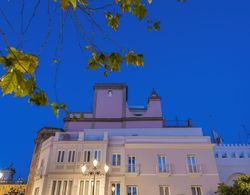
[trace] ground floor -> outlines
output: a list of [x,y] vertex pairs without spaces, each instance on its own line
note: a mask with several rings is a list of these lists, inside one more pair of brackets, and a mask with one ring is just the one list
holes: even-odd
[[124,175],[107,175],[97,176],[94,180],[93,176],[71,175],[70,174],[64,175],[59,174],[55,175],[51,174],[43,177],[36,180],[33,190],[34,195],[94,195],[163,195],[212,195],[217,190],[217,186],[219,182],[218,176],[217,174],[197,175],[176,174],[174,175],[161,175],[149,174],[128,176]]

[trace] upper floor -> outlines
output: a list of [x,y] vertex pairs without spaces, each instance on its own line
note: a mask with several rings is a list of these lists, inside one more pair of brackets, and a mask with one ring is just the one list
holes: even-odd
[[181,121],[177,120],[173,121],[164,120],[162,113],[161,98],[154,89],[148,98],[147,105],[145,106],[128,106],[128,88],[126,84],[96,84],[94,87],[94,93],[93,108],[92,112],[71,112],[65,117],[64,122],[65,125],[64,128],[67,131],[79,131],[84,129],[113,128],[149,128],[178,127],[192,127],[192,122],[190,119],[185,121]]

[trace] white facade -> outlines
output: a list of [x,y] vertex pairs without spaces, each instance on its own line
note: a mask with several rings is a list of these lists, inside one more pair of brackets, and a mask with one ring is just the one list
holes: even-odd
[[219,175],[220,179],[220,181],[225,183],[229,185],[232,185],[234,180],[238,177],[243,174],[250,174],[250,145],[248,144],[221,144],[215,146],[215,157]]
[[[110,167],[109,173],[96,177],[96,185],[99,195],[111,195],[111,189],[113,184],[120,184],[120,194],[124,195],[135,186],[137,190],[137,194],[149,195],[154,194],[160,194],[160,190],[167,188],[171,194],[182,194],[191,195],[193,190],[201,190],[205,195],[213,194],[219,181],[215,161],[213,155],[213,144],[211,144],[209,137],[203,136],[200,128],[163,128],[159,129],[87,129],[80,132],[61,132],[43,142],[41,149],[39,164],[32,193],[35,194],[36,189],[39,189],[39,194],[56,194],[60,189],[60,194],[64,194],[64,184],[67,184],[67,194],[85,194],[80,192],[86,182],[89,186],[87,195],[91,194],[91,187],[90,186],[93,176],[82,175],[81,166],[86,163],[90,168],[94,157],[95,151],[101,151],[100,159],[100,169],[107,163]],[[167,157],[166,164],[157,162],[159,156]],[[136,157],[134,166],[128,164],[131,157]],[[90,155],[89,164],[84,156],[87,152],[84,151],[90,151]],[[75,151],[75,156],[73,160],[68,156],[71,151]],[[167,171],[160,171],[158,168],[163,165]],[[117,156],[113,159],[115,155],[119,155],[120,163],[117,163]],[[189,162],[190,155],[194,160]],[[56,184],[54,193],[53,184]],[[62,161],[62,151],[64,156]]]

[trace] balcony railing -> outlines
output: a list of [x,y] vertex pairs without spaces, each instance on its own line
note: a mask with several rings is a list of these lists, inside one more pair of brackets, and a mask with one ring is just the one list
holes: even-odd
[[198,165],[187,165],[186,167],[187,169],[187,173],[193,175],[191,174],[196,175],[201,175],[202,173],[202,167],[199,163]]
[[103,141],[107,140],[108,136],[107,132],[94,132],[88,133],[90,132],[86,132],[80,131],[82,132],[56,132],[54,140],[57,141],[84,141]]
[[172,172],[172,165],[171,164],[167,164],[165,167],[161,167],[157,166],[156,169],[156,173],[160,175],[167,175],[167,176],[171,174]]
[[137,164],[127,164],[126,167],[126,175],[134,176],[139,175],[140,171],[140,166]]
[[58,139],[58,141],[77,141],[79,138],[79,134],[77,133],[60,133]]

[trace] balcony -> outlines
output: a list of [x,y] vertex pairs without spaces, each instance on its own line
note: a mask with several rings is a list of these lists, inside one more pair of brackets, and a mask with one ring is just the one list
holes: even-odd
[[81,131],[79,132],[56,132],[54,139],[54,141],[106,141],[108,137],[108,136],[107,132],[85,132]]
[[167,164],[165,167],[161,167],[157,166],[156,169],[156,173],[158,176],[165,177],[169,177],[172,173],[172,165],[171,164]]
[[202,174],[202,167],[199,163],[198,165],[186,165],[187,173],[188,175],[193,176],[201,176]]
[[139,175],[140,173],[140,166],[137,164],[130,164],[126,165],[126,168],[125,175],[130,177],[134,177]]

